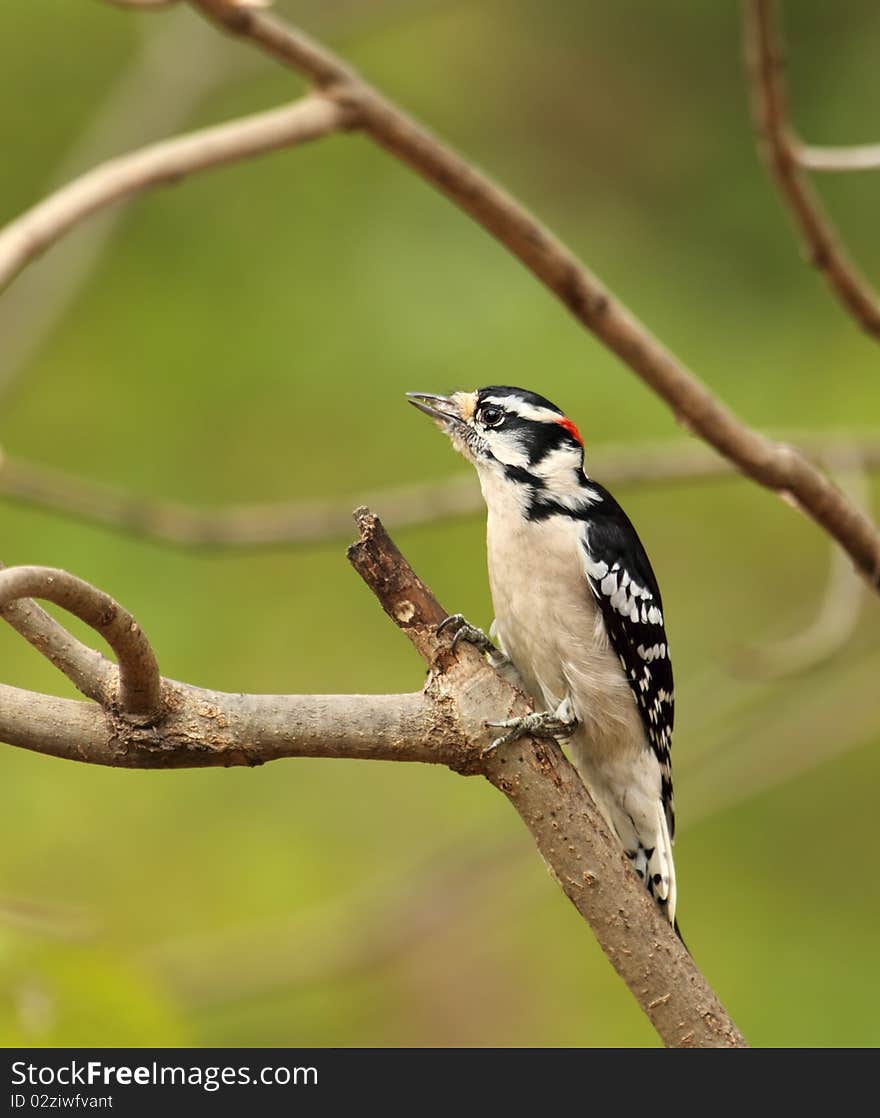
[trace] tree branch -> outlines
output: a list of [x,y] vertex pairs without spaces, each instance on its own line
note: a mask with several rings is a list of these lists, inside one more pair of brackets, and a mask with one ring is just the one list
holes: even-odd
[[[821,204],[802,171],[816,158],[816,152],[802,146],[790,123],[787,93],[784,77],[784,51],[778,24],[775,0],[745,0],[744,10],[747,63],[756,129],[762,141],[766,160],[784,203],[790,210],[804,242],[810,260],[822,273],[844,307],[869,334],[880,337],[880,304],[876,294],[849,258]],[[840,169],[841,152],[836,155],[838,166],[828,166],[828,152],[818,158],[827,165],[818,169]],[[849,153],[849,163],[864,157],[872,149],[860,149],[860,154]]]
[[[110,645],[117,657],[119,666],[118,703],[125,716],[147,722],[155,720],[162,710],[162,697],[158,667],[149,642],[132,616],[110,597],[82,580],[61,570],[43,567],[17,567],[0,570],[0,610],[11,603],[34,596],[54,602],[96,630]],[[105,683],[104,677],[88,682],[89,692],[102,693]],[[32,615],[32,622],[41,623],[38,615]]]
[[[209,28],[196,21],[181,6],[180,12],[166,13],[164,19],[140,23],[136,54],[118,75],[49,173],[49,185],[53,189],[123,149],[137,137],[138,142],[178,131],[211,90],[234,77],[236,69],[243,73],[263,60],[234,51]],[[0,409],[31,366],[35,356],[74,303],[126,215],[123,206],[104,208],[76,238],[66,238],[41,266],[19,276],[0,302]],[[197,56],[198,66],[190,64]]]
[[[669,1047],[741,1047],[744,1041],[673,931],[645,891],[572,766],[554,743],[524,738],[509,747],[493,751],[481,759],[482,774],[509,799],[527,827],[554,878],[596,934],[599,943]],[[443,674],[448,654],[435,629],[446,613],[404,560],[376,518],[364,508],[356,512],[361,537],[348,551],[351,562],[377,596],[386,613],[401,627],[430,667],[428,686],[440,702],[451,699],[458,703],[463,727],[469,723],[461,700],[472,697],[479,711],[502,710],[511,717],[529,709],[523,697],[493,671],[471,648]]]
[[12,602],[0,608],[0,616],[68,678],[83,695],[103,705],[110,703],[117,676],[115,666],[98,652],[84,645],[30,598]]
[[402,112],[326,48],[272,16],[230,0],[189,0],[190,4],[230,32],[250,40],[277,59],[311,77],[322,92],[289,107],[158,144],[99,167],[45,200],[0,232],[0,290],[28,262],[90,212],[153,185],[251,154],[347,128],[361,127],[375,141],[419,173],[490,232],[567,306],[574,316],[618,356],[671,407],[678,419],[756,482],[779,493],[821,525],[843,547],[876,590],[880,590],[880,537],[874,524],[798,451],[748,428],[647,331],[622,304],[616,301],[587,269],[520,204]]
[[79,701],[58,698],[0,684],[0,741],[46,755],[110,767],[152,769],[255,766],[284,757],[327,757],[462,764],[461,740],[436,714],[430,702],[421,693],[398,695],[243,695],[211,691],[163,679],[166,709],[161,722],[151,727],[138,726],[101,707]]
[[[162,680],[162,718],[147,726],[121,716],[112,707],[55,698],[0,684],[0,738],[14,745],[64,758],[122,767],[161,768],[218,765],[251,765],[287,755],[440,762],[461,773],[480,773],[507,796],[528,828],[551,872],[582,916],[590,923],[604,950],[668,1046],[744,1046],[742,1038],[680,942],[639,881],[572,767],[555,744],[526,739],[483,756],[489,719],[526,712],[530,705],[468,645],[452,651],[448,635],[437,635],[437,624],[447,615],[394,546],[377,519],[364,508],[357,511],[360,538],[349,550],[349,558],[397,626],[403,629],[430,668],[423,694],[374,696],[280,696],[225,694]],[[108,597],[72,576],[37,568],[13,568],[0,572],[0,604],[24,593],[40,593],[72,610],[109,636],[125,672],[141,630]]]
[[104,2],[117,7],[138,10],[157,10],[169,7],[177,3],[179,0],[104,0]]
[[[801,632],[774,642],[758,644],[741,650],[736,656],[736,666],[744,674],[766,678],[783,678],[811,670],[840,652],[855,631],[861,614],[865,588],[842,552],[833,547],[830,551],[829,570],[821,602],[812,620]],[[854,503],[865,508],[869,507],[870,491],[863,465],[854,449],[849,455],[840,454],[835,472],[841,488]]]
[[775,443],[748,427],[648,332],[638,320],[606,290],[591,272],[520,204],[399,109],[326,48],[269,14],[241,8],[227,0],[189,0],[191,5],[231,33],[248,40],[287,65],[310,76],[315,83],[354,110],[364,131],[378,144],[412,168],[489,231],[566,305],[573,315],[619,357],[671,407],[676,417],[754,480],[786,497],[825,529],[850,554],[859,570],[880,590],[880,536],[871,521],[795,448]]
[[177,183],[185,176],[286,147],[301,144],[352,126],[352,110],[324,96],[309,96],[282,107],[150,145],[97,166],[44,199],[0,231],[0,292],[4,289],[27,264],[84,219],[100,209],[153,187]]
[[[297,500],[201,508],[176,501],[143,497],[123,489],[92,482],[37,464],[0,454],[0,496],[25,505],[178,547],[212,550],[307,544],[346,537],[350,531],[351,499]],[[617,488],[662,486],[722,480],[737,477],[736,467],[701,443],[660,442],[655,444],[605,446],[590,452],[587,467],[592,477]],[[379,509],[386,523],[395,528],[439,522],[478,514],[484,506],[476,481],[470,473],[440,481],[397,486],[359,495],[366,503]],[[864,472],[880,470],[880,437],[864,433],[801,433],[791,436],[815,462],[825,464],[856,458]]]

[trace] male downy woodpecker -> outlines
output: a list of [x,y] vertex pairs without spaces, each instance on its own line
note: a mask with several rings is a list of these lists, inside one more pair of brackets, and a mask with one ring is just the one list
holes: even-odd
[[490,634],[499,647],[455,614],[456,636],[475,641],[529,693],[539,713],[497,724],[509,731],[493,744],[497,746],[530,732],[563,740],[585,785],[640,876],[671,922],[675,925],[676,885],[672,851],[674,820],[670,751],[674,709],[673,678],[660,592],[647,555],[630,520],[608,491],[585,474],[583,444],[575,424],[543,396],[514,387],[494,386],[444,397],[410,392],[409,401],[436,420],[457,448],[476,468],[488,511],[487,538],[488,570],[495,615]]

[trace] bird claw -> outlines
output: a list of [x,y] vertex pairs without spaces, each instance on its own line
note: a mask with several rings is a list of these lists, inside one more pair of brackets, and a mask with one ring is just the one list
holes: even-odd
[[508,731],[497,738],[481,751],[484,756],[499,747],[508,744],[525,736],[530,736],[550,738],[556,741],[563,741],[571,737],[577,727],[577,720],[563,717],[557,712],[533,712],[521,717],[508,719],[497,722],[485,722],[486,726],[493,729],[503,729]]
[[475,646],[481,652],[488,655],[498,654],[499,651],[489,637],[480,629],[470,624],[462,614],[458,613],[447,616],[437,627],[438,635],[445,629],[454,625],[456,629],[451,640],[451,650],[455,650],[459,642],[463,640]]

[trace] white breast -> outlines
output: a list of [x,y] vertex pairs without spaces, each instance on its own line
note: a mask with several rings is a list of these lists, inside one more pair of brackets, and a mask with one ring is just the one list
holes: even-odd
[[643,879],[650,878],[656,895],[665,900],[668,919],[674,920],[676,891],[672,853],[661,797],[661,768],[651,749],[622,664],[609,642],[600,609],[591,592],[586,575],[578,521],[562,514],[530,522],[525,515],[523,488],[488,470],[479,472],[488,508],[487,552],[497,640],[512,661],[538,709],[555,710],[564,699],[570,700],[579,725],[566,747],[589,792]]
[[580,523],[560,515],[532,522],[524,517],[514,486],[505,481],[488,493],[487,557],[498,639],[514,664],[539,709],[555,709],[563,699],[570,698],[584,733],[578,735],[597,761],[604,757],[643,748],[644,734],[632,694],[616,654],[610,647],[600,612],[587,583],[579,541]]

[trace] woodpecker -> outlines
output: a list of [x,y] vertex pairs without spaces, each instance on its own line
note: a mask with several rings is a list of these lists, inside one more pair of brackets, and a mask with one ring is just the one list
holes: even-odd
[[490,749],[529,734],[552,737],[565,745],[582,780],[640,877],[676,930],[676,883],[672,852],[674,817],[670,748],[674,716],[673,676],[660,591],[647,554],[632,523],[613,496],[585,472],[583,442],[575,424],[547,398],[516,387],[492,386],[447,396],[408,392],[409,402],[432,418],[476,469],[487,508],[487,559],[495,619],[487,636],[456,613],[443,622],[455,628],[453,640],[468,639],[488,654],[491,662],[530,695],[537,709],[533,715],[490,724],[505,730]]

